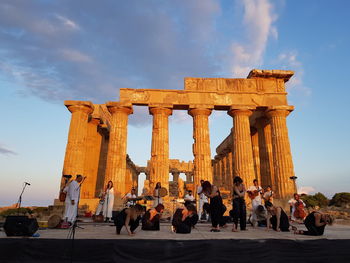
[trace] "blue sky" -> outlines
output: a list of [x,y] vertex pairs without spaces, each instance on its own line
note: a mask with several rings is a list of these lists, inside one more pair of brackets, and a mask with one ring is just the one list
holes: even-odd
[[[23,197],[25,205],[49,205],[57,195],[69,126],[70,114],[63,105],[63,101],[69,99],[90,100],[96,103],[118,100],[119,88],[140,88],[183,89],[183,77],[246,77],[251,68],[295,70],[295,75],[288,84],[288,102],[295,106],[295,110],[288,118],[288,124],[294,163],[298,186],[310,192],[320,191],[331,197],[335,192],[350,191],[349,132],[348,102],[350,95],[348,80],[350,66],[349,1],[247,0],[236,1],[188,0],[159,1],[154,0],[104,1],[51,1],[47,0],[27,1],[2,0],[0,5],[0,104],[2,115],[2,128],[0,132],[0,206],[16,203],[24,181],[31,182]],[[146,108],[136,107],[129,120],[128,153],[137,165],[145,165],[150,156],[151,134],[151,119]],[[170,157],[187,161],[192,159],[192,119],[186,112],[176,111],[170,118]],[[229,134],[233,119],[224,112],[213,112],[210,117],[211,149],[214,157],[216,146]]]

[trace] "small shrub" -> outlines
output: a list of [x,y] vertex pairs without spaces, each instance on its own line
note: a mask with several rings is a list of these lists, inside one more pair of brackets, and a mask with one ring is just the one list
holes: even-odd
[[305,203],[307,207],[316,207],[316,206],[320,207],[324,207],[328,205],[329,201],[323,194],[319,192],[314,195],[302,195],[301,198]]
[[350,193],[344,192],[340,193],[336,193],[332,198],[330,202],[330,205],[333,205],[339,207],[346,206],[344,205],[350,204]]

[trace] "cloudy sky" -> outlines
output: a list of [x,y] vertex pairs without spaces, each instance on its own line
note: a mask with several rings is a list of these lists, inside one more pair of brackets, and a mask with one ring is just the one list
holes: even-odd
[[[350,19],[348,13],[350,2],[345,0],[326,1],[278,0],[185,0],[71,1],[35,0],[31,1],[1,0],[0,5],[0,104],[2,115],[2,124],[0,134],[0,205],[8,205],[16,202],[24,181],[31,182],[24,196],[24,204],[50,205],[58,191],[70,119],[70,114],[62,104],[66,99],[89,100],[97,104],[119,99],[119,88],[183,89],[183,77],[246,77],[251,68],[295,70],[295,75],[288,84],[289,103],[297,108],[287,119],[298,186],[309,192],[320,191],[331,197],[335,192],[350,191],[350,141],[347,135],[350,129],[349,118],[349,73]],[[151,119],[145,108],[135,107],[135,113],[130,116],[128,140],[128,154],[137,165],[145,165],[150,155],[151,131]],[[186,112],[177,111],[170,118],[170,157],[187,161],[192,159],[192,121]],[[222,112],[213,112],[210,118],[211,145],[213,157],[216,146],[229,134],[233,119]]]

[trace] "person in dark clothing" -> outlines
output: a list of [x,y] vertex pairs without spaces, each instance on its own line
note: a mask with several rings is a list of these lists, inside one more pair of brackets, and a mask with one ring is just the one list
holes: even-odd
[[246,205],[244,197],[246,192],[246,189],[242,179],[239,177],[237,175],[234,179],[233,196],[233,214],[232,212],[233,220],[233,225],[232,232],[237,232],[238,230],[238,219],[240,223],[240,230],[246,230]]
[[206,196],[210,198],[210,214],[211,218],[212,226],[211,232],[220,232],[220,230],[219,226],[224,227],[225,227],[225,223],[223,217],[224,212],[226,211],[226,207],[223,204],[221,196],[218,187],[214,185],[211,185],[209,181],[205,181],[202,185],[202,191]]
[[145,214],[142,219],[142,230],[157,231],[161,230],[160,229],[160,219],[164,210],[164,205],[162,204],[158,204],[155,208],[149,209]]
[[304,221],[305,226],[307,229],[307,231],[301,230],[296,230],[295,233],[296,234],[308,235],[313,236],[320,236],[324,234],[324,230],[326,225],[332,225],[334,221],[334,217],[328,214],[323,213],[314,211],[307,216]]
[[268,212],[267,219],[267,229],[269,229],[272,225],[272,229],[279,232],[281,231],[284,232],[289,232],[289,226],[290,228],[289,220],[287,215],[281,207],[275,207],[271,202],[267,201],[266,203],[265,201],[265,206]]
[[195,225],[198,221],[198,217],[196,208],[193,204],[189,204],[183,208],[178,208],[174,214],[173,216],[172,223],[173,228],[176,233],[180,233],[184,234],[191,233],[191,230]]
[[[138,204],[135,205],[135,206],[128,208],[123,209],[116,217],[115,221],[116,229],[116,233],[119,235],[124,225],[129,235],[133,236],[135,234],[135,230],[138,226],[142,215],[144,212],[144,210],[142,206]],[[128,226],[130,226],[130,229],[128,229]]]

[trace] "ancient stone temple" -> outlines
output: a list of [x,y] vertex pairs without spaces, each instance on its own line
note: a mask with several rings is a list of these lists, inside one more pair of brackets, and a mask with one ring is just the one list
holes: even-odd
[[[234,176],[240,176],[248,186],[252,184],[253,179],[257,178],[263,187],[271,184],[277,199],[283,200],[289,198],[296,190],[293,165],[286,118],[295,107],[288,105],[285,84],[293,75],[293,71],[271,70],[251,70],[246,79],[211,78],[185,78],[183,90],[131,89],[120,89],[120,100],[101,104],[94,104],[88,101],[65,101],[65,105],[72,114],[62,174],[82,174],[87,177],[81,191],[81,202],[92,205],[97,204],[99,192],[111,180],[114,184],[115,200],[119,200],[134,186],[138,186],[138,177],[141,172],[145,173],[148,185],[154,185],[159,181],[174,196],[174,183],[180,193],[179,173],[187,173],[183,188],[190,188],[195,191],[201,179],[210,181],[217,185],[230,196]],[[150,159],[146,167],[135,165],[127,154],[128,116],[133,113],[133,105],[148,107],[149,113],[153,118]],[[169,141],[168,118],[176,110],[186,110],[193,119],[193,160],[183,161],[169,159]],[[216,156],[212,159],[210,142],[208,119],[213,110],[226,111],[232,118],[232,127],[231,132],[216,149]],[[173,174],[173,181],[169,183],[169,173]],[[116,207],[121,203],[116,201]]]

